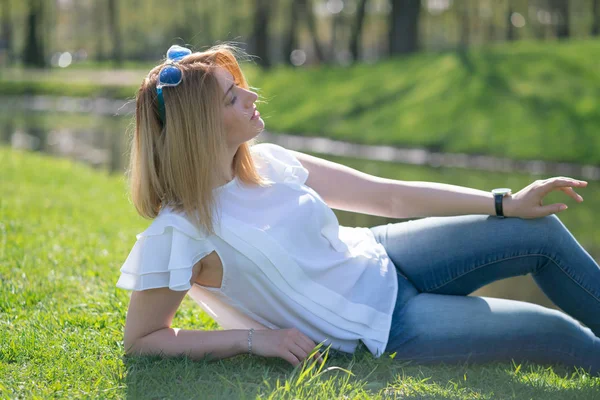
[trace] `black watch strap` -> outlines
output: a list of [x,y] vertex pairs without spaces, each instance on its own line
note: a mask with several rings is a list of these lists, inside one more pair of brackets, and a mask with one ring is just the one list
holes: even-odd
[[494,195],[495,199],[495,205],[496,215],[497,217],[504,218],[503,211],[503,199],[504,195],[500,194],[496,194]]

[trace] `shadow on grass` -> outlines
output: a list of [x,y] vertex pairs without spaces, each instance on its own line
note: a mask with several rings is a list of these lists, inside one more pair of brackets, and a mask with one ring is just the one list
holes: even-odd
[[226,360],[208,361],[195,361],[185,357],[165,359],[158,356],[134,357],[125,357],[126,373],[125,379],[127,398],[228,398],[253,399],[258,397],[293,398],[354,398],[358,397],[401,398],[534,398],[553,399],[576,398],[593,399],[600,395],[600,378],[591,379],[581,370],[575,370],[558,365],[550,366],[523,364],[492,363],[477,365],[467,363],[452,365],[443,364],[421,365],[395,360],[387,353],[377,360],[366,351],[359,351],[354,356],[338,353],[330,355],[321,371],[315,363],[306,363],[296,368],[279,359],[269,359],[243,355]]

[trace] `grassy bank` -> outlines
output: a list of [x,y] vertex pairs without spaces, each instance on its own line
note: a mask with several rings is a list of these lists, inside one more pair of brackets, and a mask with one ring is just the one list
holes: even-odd
[[[424,146],[441,151],[489,154],[520,159],[538,159],[600,164],[600,136],[596,133],[600,122],[600,74],[594,61],[600,57],[600,41],[575,41],[562,43],[525,43],[505,44],[464,53],[420,54],[409,58],[389,60],[373,65],[360,64],[349,68],[335,67],[296,69],[281,67],[265,73],[249,67],[248,74],[252,84],[258,87],[267,103],[258,105],[269,130],[304,135],[316,135],[368,144],[387,144],[401,146]],[[98,95],[131,98],[146,71],[127,71],[126,80],[117,84],[112,72],[108,87],[99,78],[92,84],[76,80],[69,84],[69,69],[42,75],[5,73],[0,80],[0,92],[13,94],[40,93],[86,96]],[[75,71],[77,76],[93,75],[99,71],[89,68]]]
[[472,51],[463,55],[456,53],[420,55],[404,60],[392,60],[372,66],[362,65],[346,70],[326,69],[303,71],[292,76],[286,69],[272,72],[262,84],[263,92],[272,99],[262,114],[267,117],[267,124],[279,130],[299,133],[320,133],[330,137],[371,144],[388,144],[406,146],[425,146],[442,151],[490,154],[518,159],[528,158],[580,162],[600,163],[600,136],[597,132],[600,121],[599,97],[600,93],[600,75],[593,61],[600,55],[600,42],[575,42],[571,43],[534,44],[522,43]]
[[[0,161],[3,167],[0,183],[0,370],[0,398],[119,398],[126,397],[139,398],[308,398],[312,399],[353,398],[411,398],[488,399],[493,398],[596,399],[600,392],[600,378],[593,378],[580,371],[573,372],[562,367],[548,368],[532,365],[491,364],[484,366],[443,366],[431,367],[402,365],[387,357],[376,360],[366,353],[329,359],[326,367],[340,367],[351,373],[339,369],[323,370],[320,375],[314,370],[293,370],[284,361],[243,356],[211,363],[180,358],[162,359],[157,357],[123,358],[122,333],[129,292],[115,288],[119,268],[135,240],[135,234],[143,230],[149,223],[136,215],[125,194],[125,183],[121,177],[109,176],[81,165],[40,155],[13,151],[0,147]],[[176,315],[173,325],[185,329],[216,329],[216,325],[187,297]]]

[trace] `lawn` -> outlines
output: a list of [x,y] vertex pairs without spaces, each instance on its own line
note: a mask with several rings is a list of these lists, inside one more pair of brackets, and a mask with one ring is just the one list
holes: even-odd
[[[600,40],[562,42],[528,42],[506,43],[462,52],[424,53],[409,57],[386,60],[373,65],[359,64],[349,67],[332,67],[302,68],[278,67],[264,73],[252,66],[245,67],[250,83],[258,89],[264,103],[258,104],[269,131],[327,137],[365,144],[426,147],[438,151],[488,154],[516,159],[538,159],[600,165],[600,135],[596,134],[600,121],[600,73],[594,60],[600,59]],[[15,70],[6,70],[0,77],[0,92],[7,94],[43,94],[81,96],[104,96],[131,99],[149,67],[144,64],[142,69],[114,71],[89,67],[42,72]]]
[[[524,364],[501,364],[445,366],[421,366],[398,363],[388,355],[376,360],[365,351],[351,356],[330,357],[321,371],[312,363],[296,370],[282,360],[243,356],[212,362],[191,360],[186,358],[123,357],[122,334],[129,293],[115,287],[121,265],[135,241],[135,234],[143,230],[149,222],[137,216],[127,197],[124,178],[97,171],[83,165],[34,153],[24,153],[0,147],[0,162],[3,168],[0,178],[0,347],[0,398],[251,398],[362,399],[407,398],[482,399],[510,398],[521,399],[591,399],[600,397],[600,378],[590,376],[582,370]],[[175,317],[173,326],[185,329],[220,329],[191,299],[187,297]]]

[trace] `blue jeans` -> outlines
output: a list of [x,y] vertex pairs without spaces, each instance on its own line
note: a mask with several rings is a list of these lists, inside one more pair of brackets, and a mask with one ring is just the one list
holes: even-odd
[[[600,267],[576,240],[556,215],[535,219],[505,218],[483,215],[464,215],[447,217],[432,217],[372,227],[376,240],[384,246],[398,273],[399,288],[386,352],[396,352],[396,360],[412,360],[417,363],[492,362],[528,361],[540,364],[558,364],[581,367],[594,375],[600,372]],[[526,302],[486,297],[466,296],[479,288],[496,280],[530,273],[540,288],[563,312]]]

